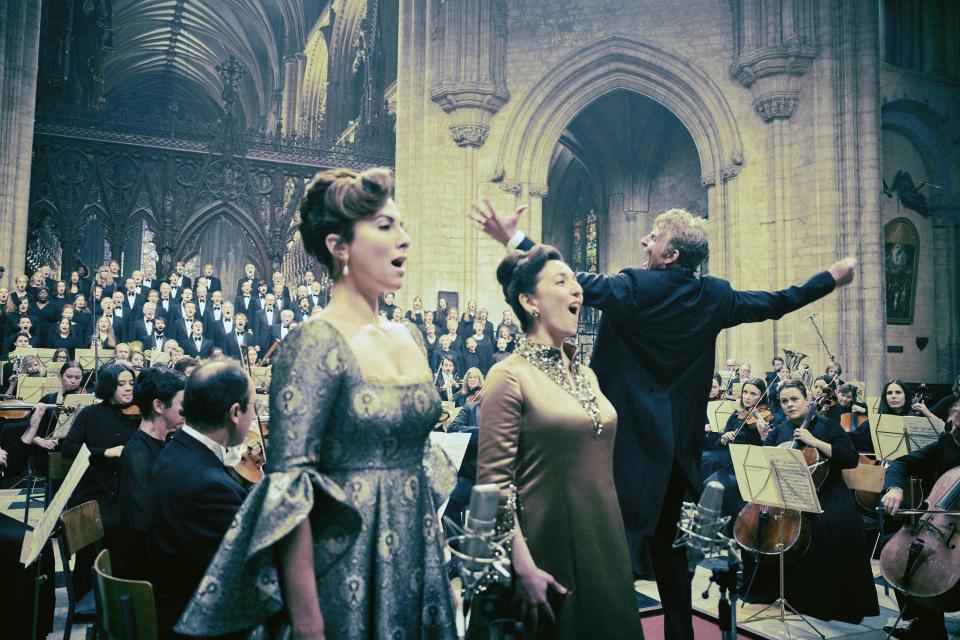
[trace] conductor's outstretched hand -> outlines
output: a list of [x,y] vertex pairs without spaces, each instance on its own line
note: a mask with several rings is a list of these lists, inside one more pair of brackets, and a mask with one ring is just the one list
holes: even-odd
[[517,230],[519,219],[528,206],[524,205],[519,206],[512,215],[500,215],[488,198],[484,197],[480,202],[472,204],[468,216],[476,228],[483,231],[494,240],[505,246],[513,236]]
[[857,268],[857,260],[851,257],[847,257],[831,266],[829,270],[835,281],[837,287],[845,286],[851,282],[856,274]]

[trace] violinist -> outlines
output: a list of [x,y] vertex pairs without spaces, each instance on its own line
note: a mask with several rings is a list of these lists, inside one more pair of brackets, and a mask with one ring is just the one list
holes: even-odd
[[460,391],[453,397],[454,407],[463,407],[469,402],[476,402],[476,397],[481,391],[484,381],[484,377],[480,370],[476,367],[472,367],[467,370],[463,380],[463,385]]
[[907,396],[907,387],[901,380],[895,379],[886,384],[880,399],[880,413],[907,416],[912,415],[925,417],[934,424],[942,428],[945,422],[937,417],[926,405],[923,401],[922,394],[916,394],[909,403]]
[[[90,465],[67,505],[73,507],[91,500],[98,501],[104,530],[104,546],[112,551],[114,556],[122,552],[122,513],[119,500],[120,470],[119,460],[124,446],[139,427],[139,417],[132,418],[123,412],[133,403],[133,371],[126,363],[116,362],[102,367],[98,372],[94,396],[102,402],[85,407],[79,411],[68,434],[60,446],[65,459],[74,459],[85,444],[90,452]],[[77,593],[85,593],[90,587],[90,574],[94,553],[92,547],[86,552],[77,553],[74,581]]]
[[142,416],[139,428],[129,439],[120,456],[120,501],[125,532],[124,539],[124,553],[115,558],[114,567],[118,576],[128,579],[145,580],[149,578],[146,533],[150,520],[150,511],[146,500],[151,488],[151,470],[169,435],[183,425],[182,405],[186,376],[168,367],[146,368],[136,379],[133,390],[134,401]]
[[[931,488],[944,473],[960,465],[960,434],[955,431],[942,434],[937,441],[892,461],[887,470],[884,485],[884,493],[881,503],[887,513],[895,517],[904,501],[904,489],[910,482],[911,477],[919,478],[923,487]],[[912,621],[908,626],[894,629],[884,628],[895,638],[942,640],[947,638],[943,613],[924,606],[896,591],[897,599],[902,608],[904,620]],[[960,401],[951,407],[948,419],[955,424],[960,424]],[[889,536],[883,541],[884,545],[893,536]]]
[[720,436],[718,450],[715,455],[703,460],[701,475],[705,477],[704,484],[712,480],[720,481],[725,486],[723,509],[723,515],[736,516],[745,504],[741,498],[729,451],[729,444],[744,444],[761,446],[771,430],[772,415],[767,405],[766,398],[767,386],[762,378],[755,378],[743,383],[740,393],[739,404],[740,410],[730,415],[723,431]]
[[61,366],[59,373],[61,389],[42,396],[31,416],[28,428],[21,437],[21,441],[29,447],[34,471],[47,475],[49,452],[58,450],[59,442],[49,437],[57,425],[60,412],[60,408],[48,408],[52,406],[62,406],[67,396],[78,392],[84,375],[83,367],[77,361],[68,361]]
[[879,615],[879,609],[862,522],[851,493],[839,471],[857,467],[858,455],[849,438],[838,423],[819,415],[813,415],[807,428],[802,428],[810,406],[805,385],[797,379],[780,384],[780,401],[787,419],[776,425],[766,438],[765,447],[793,442],[802,447],[815,447],[830,467],[828,475],[818,492],[823,513],[810,515],[809,524],[812,528],[809,548],[803,561],[787,566],[785,590],[786,598],[797,611],[824,620],[837,620],[857,624],[865,617]]
[[813,390],[814,396],[821,399],[818,407],[818,414],[831,420],[839,422],[842,411],[839,407],[836,397],[836,389],[837,387],[835,378],[825,374],[815,378],[813,385]]

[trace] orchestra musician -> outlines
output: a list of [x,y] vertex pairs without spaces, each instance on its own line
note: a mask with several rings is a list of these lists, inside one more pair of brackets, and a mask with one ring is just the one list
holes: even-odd
[[[879,608],[862,521],[851,493],[842,477],[841,470],[855,468],[858,463],[858,455],[851,441],[838,423],[819,415],[814,416],[807,428],[801,428],[810,406],[805,385],[797,379],[780,384],[780,400],[787,419],[776,424],[764,441],[765,446],[776,446],[792,442],[798,446],[815,447],[830,467],[827,477],[818,494],[823,513],[809,514],[810,545],[802,559],[786,566],[785,598],[796,610],[823,620],[837,620],[857,624],[865,617],[879,615]],[[776,563],[761,564],[759,583],[776,584],[778,569]],[[757,601],[756,595],[748,594],[749,601]]]
[[460,392],[462,388],[462,384],[455,376],[456,365],[454,359],[449,356],[443,356],[441,362],[439,370],[436,375],[434,380],[434,384],[442,400],[446,401],[453,402],[454,396]]
[[[603,391],[621,416],[614,456],[614,475],[633,558],[643,557],[642,549],[650,545],[660,598],[665,610],[665,636],[670,640],[693,639],[691,586],[685,550],[672,547],[684,493],[699,494],[703,419],[707,400],[705,391],[713,370],[717,337],[722,330],[744,323],[776,319],[829,294],[835,288],[852,282],[856,268],[855,259],[842,260],[803,283],[776,292],[736,291],[727,280],[697,274],[709,251],[705,220],[677,208],[656,217],[653,230],[641,241],[646,259],[641,268],[626,269],[615,275],[580,273],[577,278],[584,290],[584,303],[603,312],[591,361]],[[518,229],[518,221],[526,207],[521,205],[512,215],[500,215],[486,198],[470,214],[476,226],[508,248],[529,249],[534,243]]]
[[46,475],[48,470],[48,453],[59,449],[59,441],[49,437],[58,422],[60,411],[58,407],[62,406],[66,397],[79,391],[84,375],[84,370],[77,361],[68,361],[59,368],[60,390],[46,394],[41,397],[30,418],[29,426],[21,437],[21,441],[30,448],[33,469],[42,475]]
[[[120,471],[119,460],[124,446],[139,426],[139,413],[123,412],[133,404],[133,371],[126,363],[117,362],[101,367],[97,375],[95,395],[101,402],[87,406],[79,411],[66,437],[60,444],[64,459],[75,459],[84,444],[90,450],[90,465],[70,499],[68,506],[73,507],[94,499],[98,503],[104,530],[103,545],[115,555],[122,553],[122,512],[119,499]],[[95,553],[91,546],[76,555],[76,567],[73,574],[77,593],[85,593],[90,587],[90,571]]]
[[[945,472],[960,466],[960,433],[954,430],[940,435],[937,441],[894,460],[888,466],[884,483],[884,494],[881,501],[884,510],[892,516],[896,516],[904,500],[904,490],[912,477],[920,479],[921,485],[928,491]],[[898,591],[896,595],[903,612],[903,619],[911,622],[908,626],[894,629],[884,628],[892,637],[904,639],[943,640],[947,638],[943,612],[933,610],[902,594]],[[960,401],[953,403],[947,418],[954,424],[960,424]],[[882,543],[888,542],[891,536],[887,536]]]

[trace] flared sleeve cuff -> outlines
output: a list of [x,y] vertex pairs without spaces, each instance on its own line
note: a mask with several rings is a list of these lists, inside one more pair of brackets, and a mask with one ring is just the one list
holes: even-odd
[[447,500],[452,493],[457,483],[457,469],[443,449],[428,438],[424,448],[423,467],[434,503],[436,509]]
[[314,563],[316,576],[321,576],[352,546],[360,530],[362,517],[347,500],[346,495],[338,484],[313,468],[302,467],[268,474],[251,490],[233,521],[197,589],[175,628],[178,633],[194,636],[218,636],[243,632],[246,638],[276,637],[275,629],[286,625],[278,556],[273,547],[309,516],[314,543]]

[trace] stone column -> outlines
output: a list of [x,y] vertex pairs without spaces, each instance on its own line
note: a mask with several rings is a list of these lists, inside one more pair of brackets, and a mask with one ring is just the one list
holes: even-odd
[[936,213],[933,218],[933,244],[936,333],[934,337],[937,351],[937,382],[952,384],[956,374],[960,369],[960,296],[957,289],[957,284],[960,280],[960,253],[956,250],[960,243],[960,211],[944,212]]
[[0,283],[10,286],[13,276],[24,271],[36,95],[41,8],[41,0],[18,0],[4,3],[0,11],[4,14],[0,20],[0,142],[0,250],[0,264],[6,268],[6,275]]
[[294,55],[295,62],[294,69],[294,86],[292,90],[294,98],[293,109],[294,119],[292,123],[293,131],[301,134],[304,130],[304,123],[303,119],[305,107],[305,98],[303,94],[304,79],[307,65],[307,56],[303,53],[298,53]]
[[[745,256],[763,249],[772,258],[766,287],[780,289],[798,277],[788,270],[788,262],[783,258],[803,242],[796,242],[796,229],[790,225],[796,213],[791,202],[794,161],[793,139],[797,134],[791,130],[790,119],[799,103],[801,83],[818,54],[817,35],[808,13],[813,9],[810,0],[785,0],[781,3],[763,3],[762,11],[756,0],[740,0],[734,3],[737,50],[729,71],[733,77],[751,91],[753,109],[766,125],[765,172],[768,177],[769,209],[767,230],[743,227],[730,238],[727,256]],[[757,367],[769,360],[771,354],[784,347],[802,351],[790,329],[795,323],[775,323],[736,329],[727,344],[728,350]],[[737,274],[725,269],[724,274],[742,283],[756,277],[748,267],[750,260],[741,260],[724,266],[736,266]],[[751,240],[741,245],[748,233]]]
[[[487,138],[492,117],[510,98],[506,87],[505,58],[507,30],[505,0],[447,0],[433,6],[432,54],[434,78],[430,88],[430,97],[449,117],[449,129],[452,141],[460,149],[457,162],[462,169],[457,207],[464,212],[478,196],[483,183],[490,182],[480,178],[477,155]],[[462,216],[463,241],[461,271],[463,275],[461,290],[464,300],[478,298],[478,266],[491,260],[491,256],[481,253],[479,233]],[[535,195],[531,186],[530,193],[537,202],[530,207],[539,209],[539,202],[546,194],[546,186],[541,189],[543,195]],[[532,237],[539,239],[541,231],[537,229],[529,229]],[[538,211],[530,220],[540,220]]]
[[283,68],[283,89],[282,112],[282,130],[285,135],[292,135],[295,131],[295,107],[297,97],[295,93],[297,65],[296,55],[287,55],[282,58]]

